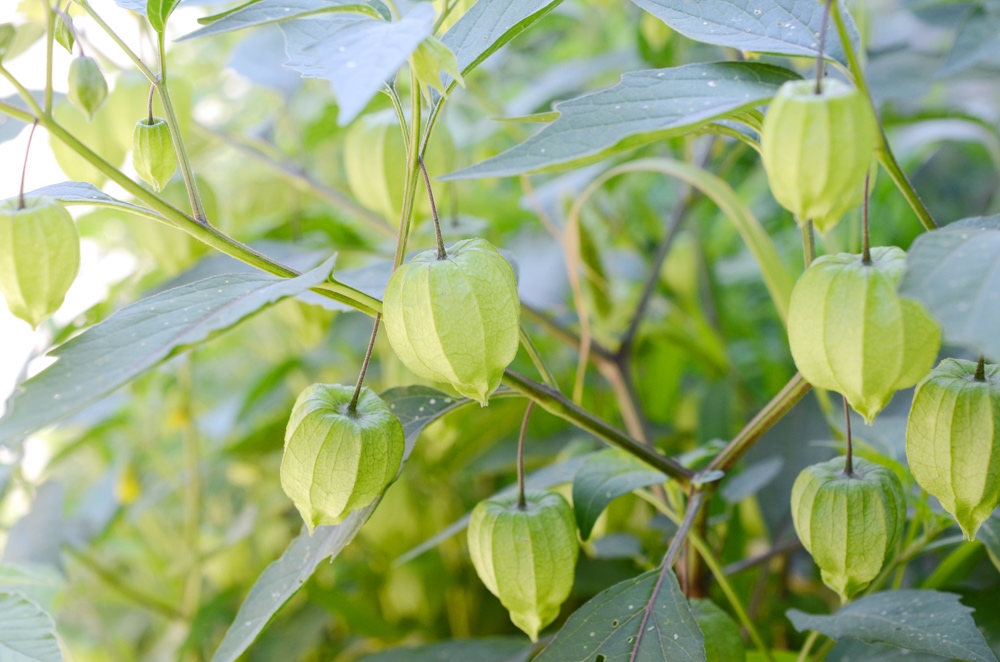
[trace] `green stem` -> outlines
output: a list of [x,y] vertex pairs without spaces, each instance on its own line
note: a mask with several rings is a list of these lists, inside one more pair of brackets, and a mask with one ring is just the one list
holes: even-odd
[[518,495],[517,505],[520,510],[526,510],[524,463],[524,447],[528,423],[535,404],[534,401],[529,401],[524,414],[519,436],[518,443],[516,463],[517,473]]
[[85,10],[88,14],[119,47],[134,64],[141,73],[148,79],[150,83],[155,85],[157,82],[157,77],[155,73],[143,63],[141,59],[114,31],[99,15],[90,5],[87,0],[73,0]]
[[370,362],[376,340],[381,318],[381,314],[376,314],[375,317],[373,328],[356,384],[352,398],[348,406],[348,413],[353,416],[356,413],[359,397]]
[[810,267],[815,257],[815,240],[812,219],[800,223],[803,251],[804,263],[806,270]]
[[985,367],[985,357],[981,354],[978,359],[977,365],[974,377],[975,381],[982,382],[986,382]]
[[558,391],[557,383],[554,377],[545,364],[538,350],[525,330],[523,326],[519,326],[519,330],[521,346],[523,347],[534,365],[539,372],[543,382],[549,387]]
[[403,204],[394,263],[396,267],[403,263],[410,230],[417,182],[419,175],[419,161],[420,152],[416,137],[420,135],[421,119],[421,101],[419,84],[415,72],[411,72],[411,118],[409,134],[410,138],[407,147],[407,170],[404,182]]
[[694,473],[673,459],[660,454],[648,446],[630,437],[608,423],[575,404],[560,393],[549,387],[529,379],[508,369],[504,373],[503,384],[529,398],[548,412],[572,423],[583,430],[589,432],[611,444],[620,448],[666,474],[683,486],[687,486]]
[[[0,102],[0,113],[29,124],[33,123],[36,119],[34,115],[24,111],[4,102]],[[1,67],[0,72],[4,71]]]
[[[10,82],[15,88],[21,97],[33,112],[38,116],[46,114],[36,101],[29,91],[8,71],[4,67],[0,66],[0,75]],[[34,121],[34,118],[24,121]]]
[[809,658],[809,654],[812,648],[822,635],[818,632],[812,630],[804,643],[802,648],[797,658],[797,662],[806,662]]
[[[922,201],[898,163],[892,151],[883,128],[879,122],[878,151],[879,160],[909,204],[926,230],[933,230],[938,227],[929,211]],[[858,57],[851,45],[850,37],[838,3],[834,1],[831,13],[838,31],[848,62],[848,66],[855,83],[868,99],[876,119],[877,112]]]
[[51,113],[53,105],[53,68],[55,25],[55,13],[47,0],[42,0],[42,3],[45,8],[46,16],[46,84],[44,94],[44,105],[46,113]]

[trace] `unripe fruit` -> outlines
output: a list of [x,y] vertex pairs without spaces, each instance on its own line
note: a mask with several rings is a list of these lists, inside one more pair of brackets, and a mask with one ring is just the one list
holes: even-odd
[[881,571],[894,552],[906,521],[906,508],[902,485],[892,470],[855,456],[851,476],[844,472],[844,458],[838,458],[808,467],[801,472],[793,485],[791,500],[793,521],[799,538],[820,569],[824,583],[839,594],[844,602],[866,587]]
[[158,192],[164,188],[175,172],[178,164],[172,141],[169,126],[163,118],[153,117],[151,122],[147,119],[140,120],[136,125],[133,132],[133,164],[137,173]]
[[739,628],[729,615],[709,599],[697,598],[689,600],[692,613],[704,637],[704,643],[706,651],[706,662],[743,662],[746,658],[746,652]]
[[386,403],[367,387],[362,388],[355,412],[348,409],[355,388],[342,385],[313,384],[300,394],[293,408],[286,430],[284,451],[280,472],[282,489],[293,501],[311,532],[316,526],[339,524],[353,511],[371,504],[396,477],[403,456],[405,441],[403,428]]
[[823,79],[821,94],[815,94],[815,83],[811,81],[789,81],[782,85],[766,113],[761,132],[761,154],[771,190],[776,200],[795,215],[797,221],[822,220],[821,232],[827,230],[840,218],[833,212],[845,209],[844,201],[854,197],[871,163],[878,136],[877,123],[866,96],[854,87],[835,79]]
[[97,62],[92,57],[82,56],[71,61],[68,78],[68,98],[91,118],[107,97],[108,93],[108,86]]
[[80,256],[80,243],[76,227],[71,216],[60,203],[49,197],[26,198],[24,209],[19,209],[17,199],[0,203],[0,290],[13,314],[35,327],[53,314],[61,305],[78,272]]
[[504,370],[513,361],[518,348],[520,307],[513,269],[493,245],[481,238],[458,241],[448,251],[447,258],[439,260],[435,249],[421,253],[395,271],[388,284],[383,301],[383,315],[388,339],[397,356],[414,373],[429,380],[449,383],[461,394],[486,406],[489,396],[499,385]]
[[814,386],[842,393],[851,405],[870,424],[896,391],[916,384],[932,367],[940,345],[940,329],[919,302],[899,297],[896,289],[905,269],[905,253],[897,247],[871,248],[871,264],[865,264],[860,256],[846,253],[819,257],[797,282],[791,297],[788,318],[788,338],[795,364],[806,380]]
[[967,539],[974,539],[980,526],[991,514],[1000,500],[1000,365],[985,366],[982,382],[976,379],[977,363],[946,358],[917,386],[908,420],[906,439],[906,451],[911,472],[918,483],[926,492],[936,497],[961,527]]
[[572,508],[561,495],[547,491],[526,494],[526,508],[519,509],[516,496],[481,501],[473,510],[468,529],[468,541],[471,558],[481,580],[510,613],[511,621],[537,642],[538,632],[556,619],[561,605],[568,597],[572,588],[578,549],[575,520]]

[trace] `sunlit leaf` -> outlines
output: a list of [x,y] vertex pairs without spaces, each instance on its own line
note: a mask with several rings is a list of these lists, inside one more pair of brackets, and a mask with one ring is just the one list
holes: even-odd
[[51,617],[33,602],[18,594],[0,593],[0,662],[60,662],[63,658],[55,634],[55,627]]

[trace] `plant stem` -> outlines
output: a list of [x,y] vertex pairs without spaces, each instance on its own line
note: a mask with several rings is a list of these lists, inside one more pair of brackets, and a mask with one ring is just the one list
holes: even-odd
[[797,662],[806,662],[809,658],[809,654],[812,648],[822,635],[818,632],[812,630],[803,645],[797,658]]
[[985,357],[981,354],[978,359],[977,365],[974,377],[975,380],[979,382],[986,382],[985,369]]
[[26,206],[24,198],[26,174],[33,136],[38,125],[37,119],[32,125],[28,138],[22,169],[18,199],[18,209],[23,210]]
[[803,253],[805,269],[809,268],[815,258],[815,239],[813,229],[813,223],[811,219],[805,221],[800,224],[802,239]]
[[523,418],[519,436],[517,454],[518,508],[524,511],[527,506],[525,496],[524,455],[524,446],[527,428],[530,416],[535,405],[534,401],[529,401]]
[[634,439],[577,405],[555,390],[508,369],[504,373],[503,384],[527,397],[547,411],[604,440],[609,443],[622,449],[671,477],[683,486],[687,486],[695,473],[673,459],[660,454],[645,444]]
[[46,83],[44,94],[44,107],[46,113],[51,113],[53,106],[53,69],[55,26],[55,14],[48,0],[43,0],[42,3],[45,9],[46,17]]
[[865,176],[864,185],[862,227],[862,263],[865,265],[872,265],[870,250],[869,217],[870,174],[870,170]]
[[784,416],[812,387],[798,372],[780,392],[757,414],[707,466],[705,470],[715,470],[728,471],[756,442],[768,430]]
[[[0,102],[0,113],[26,123],[31,123],[37,121],[35,116],[31,114],[4,102]],[[0,74],[4,73],[3,72],[2,68],[0,68]]]
[[63,550],[67,552],[95,575],[109,587],[140,606],[156,613],[165,618],[172,619],[179,619],[184,616],[171,605],[160,600],[152,595],[148,595],[120,581],[115,572],[105,568],[88,556],[82,551],[70,545],[64,545]]
[[141,73],[148,79],[150,83],[155,85],[157,82],[157,77],[155,73],[143,63],[141,59],[114,31],[89,4],[88,0],[73,0],[85,10],[88,14],[119,47],[134,64]]
[[13,85],[21,97],[36,116],[41,116],[47,114],[36,101],[30,92],[11,74],[7,71],[4,67],[0,66],[0,74]]
[[418,175],[420,150],[416,137],[420,135],[421,117],[422,108],[419,84],[415,72],[411,71],[411,114],[409,135],[410,139],[407,145],[407,170],[404,182],[403,202],[394,263],[396,267],[403,263],[409,235],[416,189],[416,179]]
[[352,416],[356,414],[357,406],[364,380],[370,361],[373,351],[381,318],[381,313],[375,315],[373,328],[357,381],[353,396],[348,407],[348,413]]
[[442,260],[447,259],[447,255],[444,244],[436,205],[431,184],[423,158],[419,153],[417,157],[419,167],[423,176],[430,203],[431,210],[437,245],[437,259]]
[[815,86],[814,91],[815,95],[822,95],[822,82],[824,67],[824,59],[826,39],[831,8],[832,0],[826,0],[824,5],[819,38],[818,54],[816,59],[815,78]]
[[519,332],[521,345],[525,350],[534,365],[539,372],[543,382],[552,389],[558,390],[558,385],[554,377],[545,364],[538,350],[525,330],[523,326],[519,326]]
[[147,125],[152,126],[154,123],[154,114],[153,110],[154,106],[154,98],[156,87],[154,84],[150,84],[150,90],[148,95],[147,108],[148,116],[147,121]]
[[846,442],[846,448],[845,467],[844,472],[846,476],[851,477],[854,475],[853,466],[853,446],[850,415],[850,409],[846,397],[842,397],[845,420]]

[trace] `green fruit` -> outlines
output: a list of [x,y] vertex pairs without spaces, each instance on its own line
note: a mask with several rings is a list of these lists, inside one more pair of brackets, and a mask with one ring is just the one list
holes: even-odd
[[421,253],[395,271],[388,284],[383,301],[383,317],[390,344],[403,363],[417,375],[433,381],[450,383],[458,392],[486,406],[489,396],[499,385],[504,370],[513,361],[518,348],[520,307],[513,269],[492,244],[481,238],[458,241],[449,249],[446,259],[438,260],[436,249]]
[[355,388],[342,385],[313,384],[300,394],[293,408],[286,430],[284,451],[280,471],[282,489],[293,501],[311,533],[317,525],[339,524],[352,512],[371,504],[397,476],[405,446],[404,430],[386,403],[367,387],[362,388],[355,412],[348,410]]
[[746,652],[739,628],[729,615],[709,599],[696,599],[690,599],[691,611],[704,637],[707,662],[743,662],[746,658]]
[[791,505],[794,525],[799,538],[820,569],[824,583],[837,592],[845,602],[869,584],[881,571],[894,552],[906,521],[906,508],[902,485],[897,477],[891,470],[861,458],[854,458],[852,475],[844,473],[844,458],[835,459],[805,468],[799,475],[792,488]]
[[906,439],[906,451],[911,472],[918,483],[926,492],[936,497],[960,525],[967,539],[973,540],[981,524],[989,517],[1000,501],[1000,365],[986,365],[983,381],[975,379],[977,364],[969,361],[945,359],[917,386],[908,420]]
[[80,241],[73,219],[60,203],[49,197],[26,198],[24,209],[19,209],[17,199],[0,203],[0,290],[13,314],[35,327],[52,315],[61,305],[78,272],[80,256]]
[[468,542],[472,561],[481,580],[510,613],[511,621],[537,642],[538,632],[556,619],[561,605],[568,597],[573,585],[578,549],[575,520],[572,508],[562,496],[556,493],[536,492],[526,494],[526,508],[518,508],[516,496],[492,499],[480,502],[473,510],[468,529]]
[[146,119],[140,120],[136,125],[133,132],[133,164],[137,173],[158,192],[164,188],[175,172],[178,164],[172,141],[169,127],[164,119],[154,116],[151,123]]
[[771,190],[776,200],[801,222],[811,219],[821,221],[823,231],[830,229],[839,218],[835,211],[851,208],[844,203],[856,197],[858,186],[862,183],[871,163],[878,138],[878,126],[867,98],[857,89],[836,79],[823,79],[821,95],[815,94],[815,83],[811,81],[790,81],[782,85],[768,109],[761,131],[761,155]]
[[82,56],[73,60],[70,66],[68,78],[68,98],[91,118],[108,96],[108,86],[97,62],[92,57]]
[[797,367],[807,381],[816,387],[841,392],[851,405],[870,424],[896,391],[916,384],[932,367],[940,345],[940,329],[920,303],[898,296],[897,287],[905,267],[905,253],[895,246],[871,249],[871,264],[864,264],[860,256],[846,253],[819,257],[800,278],[793,291],[789,307],[788,330],[790,348]]

